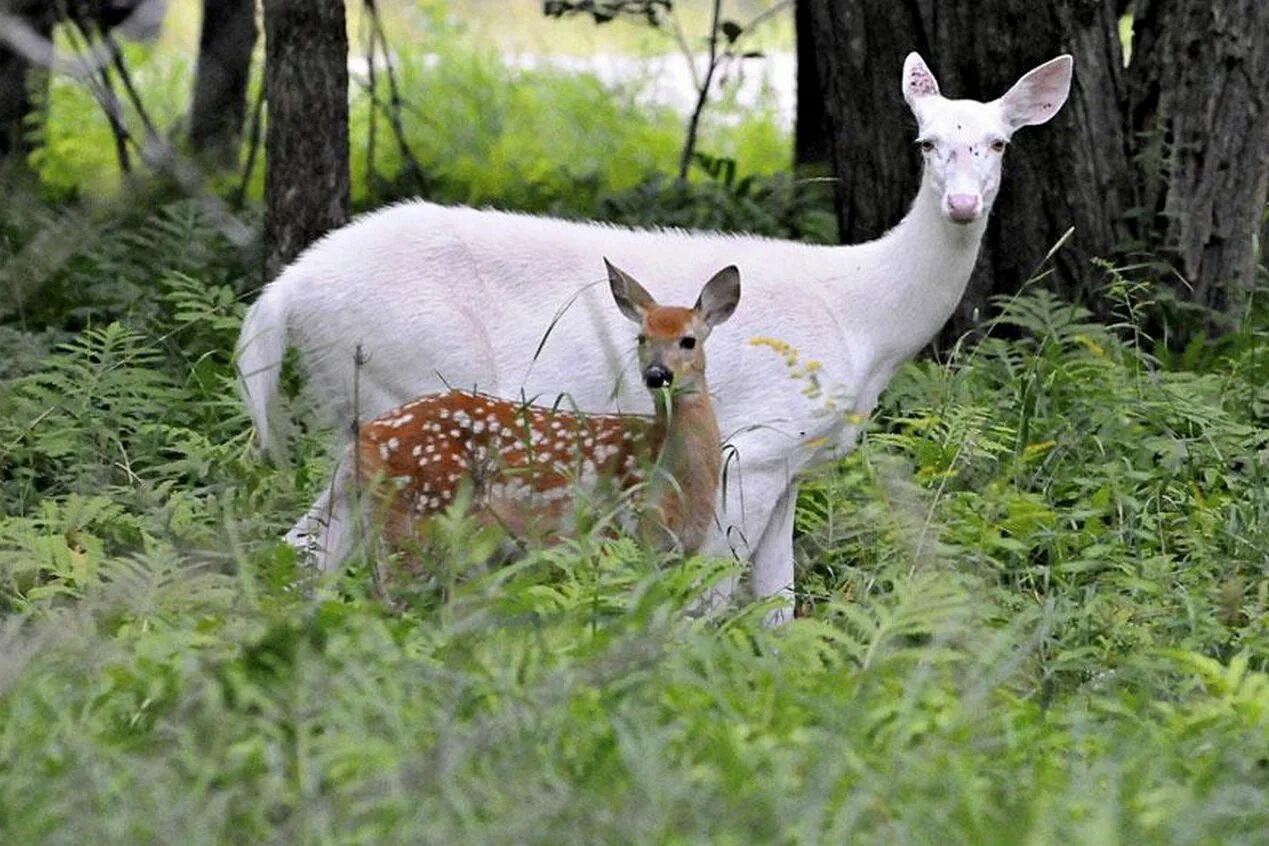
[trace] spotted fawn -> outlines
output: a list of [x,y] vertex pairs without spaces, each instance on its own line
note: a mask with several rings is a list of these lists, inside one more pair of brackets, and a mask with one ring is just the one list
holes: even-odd
[[612,295],[620,312],[639,326],[638,355],[643,381],[654,399],[655,415],[586,414],[458,390],[424,396],[395,409],[360,427],[356,467],[362,486],[375,492],[370,504],[382,522],[384,539],[395,548],[417,537],[427,519],[458,502],[463,486],[470,486],[470,512],[504,526],[512,536],[551,539],[571,531],[577,512],[576,497],[603,491],[618,495],[628,506],[638,537],[663,549],[699,550],[711,523],[721,467],[720,434],[706,384],[704,342],[712,330],[732,316],[740,296],[739,271],[732,265],[720,271],[704,286],[693,308],[660,305],[634,278],[605,260]]

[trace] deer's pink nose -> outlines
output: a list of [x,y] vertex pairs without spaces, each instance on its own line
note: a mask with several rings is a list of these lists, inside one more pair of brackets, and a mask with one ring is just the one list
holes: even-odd
[[951,220],[958,223],[970,223],[978,218],[981,207],[981,197],[976,194],[950,194],[946,201],[948,213]]

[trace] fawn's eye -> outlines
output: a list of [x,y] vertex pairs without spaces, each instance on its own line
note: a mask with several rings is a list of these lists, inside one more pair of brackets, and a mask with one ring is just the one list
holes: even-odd
[[687,350],[693,350],[696,344],[696,340],[694,337],[689,336],[681,338],[679,344],[681,348]]
[[1005,150],[1007,142],[1003,139],[996,139],[992,141],[990,146],[992,150],[999,153]]
[[935,148],[935,144],[932,140],[926,139],[921,139],[917,142],[923,154],[933,152]]

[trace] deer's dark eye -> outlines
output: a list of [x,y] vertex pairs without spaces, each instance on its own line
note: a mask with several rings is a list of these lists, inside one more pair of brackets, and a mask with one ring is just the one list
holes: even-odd
[[679,344],[682,349],[689,350],[694,349],[697,340],[692,336],[682,337]]
[[922,139],[917,142],[922,152],[927,153],[933,152],[935,148],[935,144],[932,140]]
[[1004,152],[1007,142],[1003,139],[997,139],[991,142],[991,149],[996,152]]

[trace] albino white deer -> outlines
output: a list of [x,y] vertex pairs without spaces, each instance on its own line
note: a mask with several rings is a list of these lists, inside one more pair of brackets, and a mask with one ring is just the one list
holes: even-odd
[[[609,287],[621,313],[640,326],[638,356],[642,380],[653,395],[656,415],[587,415],[466,391],[430,394],[398,407],[360,428],[356,449],[359,457],[339,472],[358,474],[362,486],[376,492],[370,511],[383,522],[383,537],[393,548],[417,537],[429,517],[454,505],[464,484],[471,487],[471,508],[479,518],[498,523],[516,537],[551,538],[568,531],[577,512],[574,494],[604,492],[623,495],[624,505],[633,505],[640,538],[657,546],[692,553],[700,548],[712,523],[721,463],[721,438],[706,384],[704,343],[713,328],[730,318],[741,294],[737,268],[720,270],[704,287],[693,309],[659,305],[635,279],[608,263]],[[401,486],[381,484],[386,477],[396,480]]]
[[[703,550],[751,558],[755,594],[786,597],[770,621],[787,619],[793,580],[792,534],[798,475],[813,464],[853,449],[860,419],[868,414],[898,365],[918,352],[944,324],[965,290],[1000,182],[1004,147],[1018,127],[1047,122],[1063,106],[1069,89],[1073,59],[1063,55],[1028,72],[998,99],[989,102],[945,99],[927,65],[913,52],[903,64],[902,93],[915,116],[925,169],[909,214],[880,239],[859,245],[827,247],[737,235],[632,229],[413,202],[371,213],[322,239],[270,284],[248,314],[239,341],[239,359],[247,405],[262,444],[272,443],[270,422],[284,349],[296,345],[313,395],[338,432],[347,432],[354,415],[354,348],[362,343],[370,357],[360,374],[360,412],[374,415],[445,384],[476,385],[497,396],[568,394],[582,408],[638,407],[626,351],[613,341],[615,320],[585,270],[606,254],[621,264],[637,264],[655,274],[674,301],[686,298],[710,268],[733,263],[745,268],[747,305],[734,328],[712,348],[718,422],[735,455],[723,486],[719,522]],[[338,490],[325,492],[287,538],[315,548],[318,566],[333,568],[347,551],[348,503]],[[794,354],[815,365],[790,371]],[[811,376],[822,391],[806,390]]]

